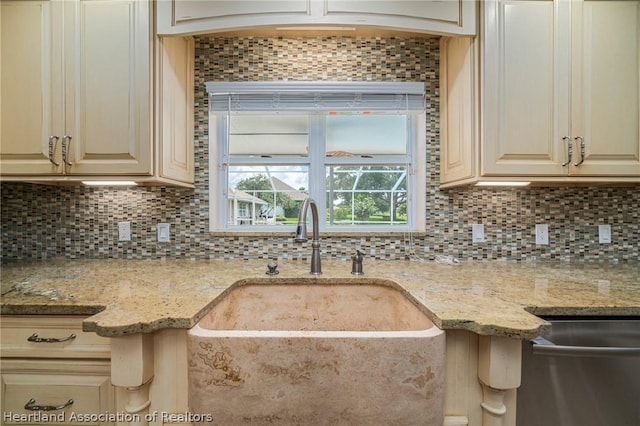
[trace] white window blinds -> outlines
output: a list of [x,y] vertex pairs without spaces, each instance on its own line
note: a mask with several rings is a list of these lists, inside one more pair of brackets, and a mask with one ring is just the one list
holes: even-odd
[[311,82],[206,82],[206,89],[209,95],[209,108],[212,113],[251,111],[317,111],[321,112],[340,111],[381,111],[390,112],[425,111],[424,83],[390,82]]

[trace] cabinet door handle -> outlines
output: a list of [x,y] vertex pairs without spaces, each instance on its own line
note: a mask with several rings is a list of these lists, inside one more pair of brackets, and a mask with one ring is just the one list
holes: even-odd
[[64,338],[44,338],[38,337],[38,333],[34,333],[27,339],[29,342],[42,343],[57,343],[69,341],[74,339],[77,337],[76,334],[72,333],[72,334]]
[[71,167],[73,164],[72,162],[68,160],[68,153],[71,143],[72,137],[67,135],[64,135],[62,139],[62,158],[64,162],[67,166]]
[[579,136],[578,136],[574,138],[574,140],[579,142],[580,150],[580,161],[576,163],[574,163],[574,166],[579,166],[584,162],[585,158],[585,142],[583,137]]
[[35,405],[36,401],[33,397],[25,404],[24,409],[32,411],[51,411],[62,410],[70,406],[74,403],[73,399],[70,399],[65,403],[61,405]]
[[565,167],[571,162],[572,158],[573,150],[573,146],[571,137],[567,136],[563,136],[562,140],[567,142],[567,161],[566,161],[562,163],[562,167]]
[[57,167],[61,165],[53,159],[54,152],[59,138],[58,136],[53,135],[49,137],[48,142],[48,158],[51,163]]

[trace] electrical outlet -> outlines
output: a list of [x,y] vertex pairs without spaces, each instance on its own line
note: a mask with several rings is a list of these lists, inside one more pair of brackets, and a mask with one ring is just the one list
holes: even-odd
[[472,242],[485,242],[485,238],[484,225],[482,224],[472,224]]
[[160,242],[170,242],[170,224],[168,223],[158,223],[157,228],[157,241]]
[[535,241],[537,245],[548,245],[549,243],[548,226],[547,224],[536,224],[535,227]]
[[127,221],[123,221],[125,222],[118,222],[118,240],[121,241],[131,241],[131,223]]
[[610,244],[611,242],[611,225],[605,224],[603,224],[598,226],[599,234],[599,243],[602,244]]

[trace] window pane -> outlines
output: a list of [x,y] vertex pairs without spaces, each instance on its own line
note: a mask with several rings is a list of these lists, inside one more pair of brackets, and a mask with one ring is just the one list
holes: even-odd
[[366,156],[383,155],[405,155],[407,151],[407,141],[406,137],[407,119],[406,115],[361,115],[341,114],[339,115],[327,115],[326,120],[326,135],[327,139],[326,148],[326,155],[332,157]]
[[373,225],[407,225],[407,179],[406,166],[328,166],[326,170],[327,192],[327,223],[331,225],[358,225],[362,224]]
[[304,115],[271,115],[230,115],[229,155],[274,156],[278,155],[291,156],[308,156],[308,117]]
[[308,166],[276,166],[272,165],[254,166],[239,166],[235,165],[229,167],[228,176],[229,185],[227,215],[229,225],[257,225],[296,224],[300,204],[307,195],[308,181]]

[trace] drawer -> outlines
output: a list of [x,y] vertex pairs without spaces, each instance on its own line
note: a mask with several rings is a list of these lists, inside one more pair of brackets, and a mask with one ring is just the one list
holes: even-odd
[[[42,358],[110,358],[110,339],[99,336],[95,333],[82,331],[82,322],[85,317],[81,316],[10,315],[1,315],[0,320],[1,334],[0,357],[5,358],[13,357]],[[49,339],[60,339],[65,341],[58,342]]]
[[[110,419],[97,417],[98,414],[114,413],[114,390],[110,383],[110,364],[106,361],[78,361],[2,360],[2,424],[39,424],[70,425],[74,424],[97,425],[113,424]],[[25,404],[34,399],[31,404],[39,406],[67,406],[49,411],[25,409]]]

